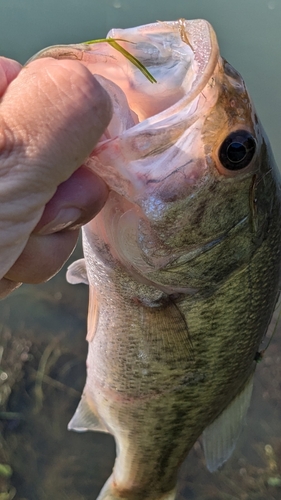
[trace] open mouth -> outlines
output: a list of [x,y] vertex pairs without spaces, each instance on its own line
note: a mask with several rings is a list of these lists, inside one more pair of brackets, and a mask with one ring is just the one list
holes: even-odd
[[[158,83],[152,85],[140,71],[129,62],[124,63],[124,58],[118,54],[118,61],[120,65],[120,78],[114,71],[107,62],[107,66],[100,74],[117,84],[126,95],[130,109],[137,114],[139,122],[165,111],[183,99],[187,105],[186,98],[193,99],[205,86],[212,73],[217,62],[218,52],[215,35],[211,27],[206,21],[200,20],[187,21],[181,19],[177,21],[159,22],[153,24],[124,30],[114,29],[109,32],[108,37],[124,40],[118,43],[123,45],[125,49],[133,54],[148,70]],[[116,50],[113,55],[111,48],[111,56],[116,59]],[[96,50],[92,45],[92,50]]]
[[138,60],[146,68],[157,82],[153,84],[137,67],[112,45],[105,41],[94,43],[89,42],[77,45],[55,46],[43,50],[32,58],[52,57],[58,59],[75,59],[85,65],[107,91],[111,98],[113,110],[112,120],[86,162],[87,166],[101,176],[111,190],[116,192],[135,203],[144,198],[144,191],[153,187],[153,182],[166,178],[180,166],[187,165],[185,173],[191,180],[199,175],[197,166],[195,172],[194,161],[190,161],[200,154],[202,146],[199,142],[197,133],[207,112],[216,102],[218,85],[214,84],[219,58],[219,50],[215,33],[207,20],[175,21],[166,21],[128,29],[113,29],[108,34],[108,38],[115,41]]
[[121,46],[143,64],[157,82],[152,84],[141,71],[112,46],[107,42],[50,47],[41,51],[31,59],[50,57],[68,59],[76,59],[82,62],[97,78],[110,95],[113,106],[113,118],[101,141],[111,139],[120,135],[129,128],[148,119],[150,124],[159,122],[171,116],[184,107],[188,110],[190,104],[202,90],[211,77],[218,59],[218,48],[215,33],[207,21],[201,20],[186,21],[182,18],[177,21],[160,21],[153,24],[127,29],[114,29],[109,32],[107,37],[118,41]]

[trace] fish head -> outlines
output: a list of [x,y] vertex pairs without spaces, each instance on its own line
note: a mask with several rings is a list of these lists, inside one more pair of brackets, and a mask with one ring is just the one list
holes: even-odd
[[[86,238],[91,248],[112,269],[118,261],[137,281],[148,283],[168,293],[209,293],[232,273],[244,268],[265,237],[276,212],[271,189],[279,191],[279,182],[269,146],[242,78],[238,72],[220,56],[216,36],[208,21],[180,19],[122,30],[111,30],[108,35],[108,43],[68,46],[69,57],[78,59],[90,69],[111,96],[114,117],[87,161],[87,165],[105,180],[110,189],[108,201],[100,213],[85,229]],[[157,83],[152,82],[116,48],[116,43],[136,58],[153,76]],[[51,49],[42,54],[67,57],[66,49]]]
[[[226,61],[220,57],[216,38],[212,28],[206,21],[179,21],[156,24],[129,30],[114,30],[109,37],[131,40],[126,46],[149,70],[158,82],[152,85],[137,69],[131,67],[125,87],[117,78],[114,83],[126,96],[133,124],[120,133],[109,125],[107,133],[93,152],[88,163],[107,183],[112,190],[107,203],[101,214],[87,226],[86,231],[101,234],[115,259],[120,262],[139,280],[144,279],[168,293],[210,293],[234,272],[243,269],[266,236],[273,214],[272,189],[279,189],[276,169],[268,143],[241,75]],[[105,72],[102,78],[110,76]]]

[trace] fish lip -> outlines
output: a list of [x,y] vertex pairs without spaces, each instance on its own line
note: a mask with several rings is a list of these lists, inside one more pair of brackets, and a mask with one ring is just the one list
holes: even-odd
[[74,44],[70,45],[64,44],[60,44],[62,45],[49,46],[41,50],[35,54],[27,60],[24,66],[26,66],[37,59],[50,57],[56,59],[67,59],[82,60],[82,53],[80,58],[76,52],[82,50],[83,44]]

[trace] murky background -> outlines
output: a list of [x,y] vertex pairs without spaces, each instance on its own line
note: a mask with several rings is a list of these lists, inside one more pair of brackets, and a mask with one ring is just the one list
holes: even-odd
[[[65,283],[65,270],[47,284],[34,287],[24,286],[0,304],[0,455],[0,500],[94,500],[111,470],[114,459],[114,442],[110,436],[96,433],[77,434],[68,432],[66,426],[77,404],[85,380],[87,289],[84,285],[71,286]],[[207,18],[213,25],[217,33],[222,54],[244,77],[271,142],[277,162],[281,165],[281,143],[280,139],[281,119],[281,0],[139,0],[0,0],[0,54],[23,61],[45,46],[61,43],[72,43],[105,36],[111,27],[127,27],[162,20],[170,20],[180,18]],[[222,471],[211,474],[205,469],[200,442],[197,443],[184,464],[180,476],[178,500],[278,500],[281,496],[281,350],[280,329],[279,327],[262,361],[258,366],[253,400],[247,424],[234,454]],[[82,249],[78,249],[75,256],[79,257]]]

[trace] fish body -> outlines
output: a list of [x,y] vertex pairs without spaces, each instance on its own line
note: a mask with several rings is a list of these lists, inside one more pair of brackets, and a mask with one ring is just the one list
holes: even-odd
[[44,51],[38,56],[70,57],[79,59],[94,73],[111,96],[114,114],[111,123],[86,164],[104,179],[110,189],[109,198],[99,215],[83,229],[84,260],[73,264],[68,271],[69,282],[89,281],[89,295],[87,380],[80,404],[70,424],[71,430],[101,430],[112,433],[116,440],[117,456],[113,472],[99,496],[99,500],[174,500],[178,468],[196,440],[202,433],[207,466],[214,471],[229,457],[234,447],[250,401],[256,353],[266,332],[278,298],[280,277],[280,179],[269,146],[241,76],[220,55],[214,31],[206,21],[181,19],[124,30],[112,30],[108,36],[114,38],[144,64],[157,81],[154,85],[119,53],[106,43],[53,48]]

